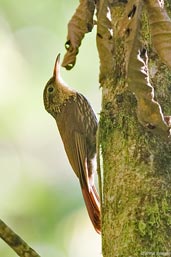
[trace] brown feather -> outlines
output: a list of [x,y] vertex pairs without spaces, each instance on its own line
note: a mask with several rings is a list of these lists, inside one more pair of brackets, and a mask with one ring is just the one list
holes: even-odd
[[97,123],[97,119],[89,103],[86,98],[82,95],[71,89],[67,87],[60,77],[60,72],[59,57],[58,55],[55,65],[54,72],[54,76],[47,84],[44,91],[44,102],[46,110],[55,118],[64,146],[67,155],[70,163],[76,175],[79,179],[82,192],[85,203],[91,220],[97,232],[100,233],[101,226],[100,215],[100,210],[99,197],[94,184],[94,177],[95,167],[93,163],[96,158],[96,139]]

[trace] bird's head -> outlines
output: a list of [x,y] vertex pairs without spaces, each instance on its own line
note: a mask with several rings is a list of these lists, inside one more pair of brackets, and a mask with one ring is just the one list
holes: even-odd
[[63,98],[63,88],[65,88],[64,82],[63,81],[60,75],[60,54],[58,54],[55,64],[52,78],[48,81],[45,87],[43,95],[45,109],[53,116],[56,116],[56,112],[57,114],[60,110],[60,105],[62,104]]

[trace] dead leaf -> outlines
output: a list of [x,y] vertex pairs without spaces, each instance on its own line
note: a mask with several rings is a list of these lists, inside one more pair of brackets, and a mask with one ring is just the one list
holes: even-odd
[[149,21],[151,30],[152,41],[153,45],[157,52],[157,53],[166,65],[171,68],[171,21],[164,7],[164,1],[154,0],[147,0],[145,1],[149,17]]
[[75,64],[76,60],[76,56],[78,53],[81,42],[85,34],[86,33],[91,32],[93,28],[93,18],[95,7],[95,0],[80,0],[80,3],[75,13],[68,24],[68,31],[67,40],[65,44],[65,45],[67,52],[64,57],[63,61],[62,66],[69,70],[73,68]]

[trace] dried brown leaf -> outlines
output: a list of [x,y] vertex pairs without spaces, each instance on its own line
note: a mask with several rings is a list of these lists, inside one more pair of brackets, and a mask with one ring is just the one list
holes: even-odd
[[109,77],[112,73],[114,68],[113,59],[113,49],[114,45],[113,39],[113,35],[110,17],[110,9],[108,5],[108,0],[102,0],[97,2],[97,34],[96,41],[99,54],[100,62],[100,81],[102,81],[105,77]]
[[85,34],[86,33],[91,32],[93,27],[93,18],[95,7],[95,0],[80,0],[80,3],[75,13],[68,24],[68,30],[67,41],[65,45],[67,52],[64,57],[63,64],[61,65],[67,69],[71,69],[74,67],[76,60],[76,56],[78,53],[81,42]]
[[142,10],[142,0],[135,0],[128,3],[126,10],[126,15],[125,13],[123,24],[127,26],[125,27],[126,45],[126,65],[127,77],[128,85],[131,91],[135,94],[137,101],[137,115],[139,120],[142,125],[150,129],[155,133],[161,134],[165,136],[169,136],[170,134],[169,128],[166,123],[167,121],[163,115],[161,108],[158,102],[154,100],[154,90],[152,86],[149,81],[148,62],[147,55],[142,58],[142,54],[140,49],[142,48],[140,40],[140,34],[141,26],[140,26]]
[[160,57],[164,62],[167,65],[171,68],[171,21],[164,7],[164,1],[154,0],[147,0],[145,1],[147,8],[149,17],[149,21],[151,30],[152,41],[153,45],[157,52]]

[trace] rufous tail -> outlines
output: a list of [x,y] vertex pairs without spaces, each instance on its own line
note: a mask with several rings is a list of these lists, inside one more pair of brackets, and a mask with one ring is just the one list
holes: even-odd
[[81,186],[82,192],[87,209],[89,216],[96,231],[96,232],[100,234],[101,232],[101,225],[100,210],[100,206],[99,197],[97,192],[95,186],[90,187],[90,189],[89,190],[86,184],[82,185]]

